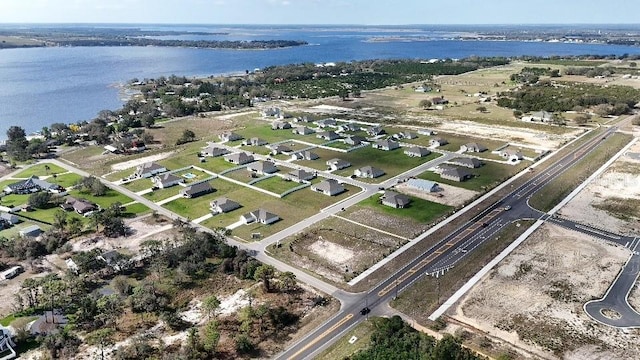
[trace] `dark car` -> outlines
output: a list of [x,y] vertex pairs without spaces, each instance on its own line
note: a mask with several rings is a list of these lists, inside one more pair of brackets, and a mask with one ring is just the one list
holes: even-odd
[[366,314],[370,313],[370,309],[368,307],[364,307],[364,308],[360,310],[360,314],[363,315],[368,315]]

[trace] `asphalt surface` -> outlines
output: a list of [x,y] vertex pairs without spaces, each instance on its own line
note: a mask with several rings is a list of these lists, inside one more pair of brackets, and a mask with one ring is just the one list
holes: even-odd
[[[451,267],[484,242],[494,237],[503,226],[521,219],[548,219],[550,216],[528,206],[528,198],[599,146],[602,141],[618,129],[612,126],[601,135],[579,146],[541,172],[537,174],[520,186],[514,188],[502,199],[489,206],[470,221],[457,229],[399,271],[393,274],[366,293],[351,298],[351,306],[343,306],[340,312],[297,343],[277,356],[276,359],[310,359],[317,355],[350,328],[363,321],[369,316],[378,312],[378,307],[384,308],[390,300],[424,275],[440,273]],[[366,307],[372,311],[362,316],[361,310]]]

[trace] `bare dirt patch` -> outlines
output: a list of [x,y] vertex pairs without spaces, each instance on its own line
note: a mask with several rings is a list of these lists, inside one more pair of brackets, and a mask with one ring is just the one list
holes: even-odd
[[640,224],[637,220],[640,216],[640,209],[635,205],[640,203],[640,143],[636,143],[629,151],[614,162],[610,168],[588,185],[561,210],[558,214],[576,221],[606,229],[619,234],[630,235],[640,234]]
[[158,154],[144,157],[122,162],[115,164],[111,165],[112,170],[117,171],[129,169],[148,162],[158,161],[166,158],[172,155],[175,152],[165,152]]
[[444,184],[439,184],[439,186],[442,190],[435,193],[424,192],[411,187],[404,183],[402,183],[395,186],[395,189],[402,193],[438,203],[455,207],[461,206],[467,203],[476,197],[479,193],[474,191]]
[[640,346],[633,335],[620,332],[591,320],[582,309],[584,303],[592,299],[601,297],[614,279],[629,256],[628,250],[552,225],[545,224],[524,243],[481,280],[461,302],[451,315],[455,319],[508,342],[531,353],[546,359],[584,359],[583,354],[590,354],[590,358],[624,359],[633,358],[640,352]]

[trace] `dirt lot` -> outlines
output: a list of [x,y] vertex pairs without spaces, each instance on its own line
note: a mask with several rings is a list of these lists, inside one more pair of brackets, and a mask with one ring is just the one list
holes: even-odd
[[640,201],[640,143],[636,143],[627,153],[619,158],[615,163],[600,176],[591,183],[562,209],[559,214],[573,220],[607,229],[620,234],[631,235],[640,235],[640,224],[637,220],[640,216],[640,209],[638,205]]
[[404,182],[395,186],[396,190],[402,193],[438,203],[455,207],[461,206],[467,203],[478,195],[478,192],[444,184],[440,184],[438,185],[442,190],[436,193],[427,193],[408,186]]
[[495,337],[499,337],[529,354],[520,358],[569,359],[634,359],[640,351],[640,346],[634,334],[618,331],[592,321],[582,309],[584,302],[601,297],[614,279],[629,255],[628,250],[552,225],[547,224],[534,233],[528,240],[481,280],[452,312],[451,317]]

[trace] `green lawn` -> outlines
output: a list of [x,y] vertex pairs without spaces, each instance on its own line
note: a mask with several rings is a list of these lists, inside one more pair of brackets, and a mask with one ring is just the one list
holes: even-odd
[[[33,211],[24,214],[30,217],[44,222],[51,223],[53,222],[55,214],[59,211],[64,211],[58,206],[47,209],[37,209]],[[80,215],[73,211],[67,212],[68,218],[75,217],[73,218],[78,218],[84,223],[88,220],[81,215]]]
[[[248,191],[252,193],[258,193],[239,185],[235,184],[231,182],[220,179],[214,179],[210,181],[211,186],[217,191],[195,198],[190,199],[186,198],[180,198],[163,205],[167,209],[180,215],[191,219],[195,219],[205,215],[210,212],[209,205],[210,201],[222,196],[228,197],[235,200],[226,194],[232,194],[238,191]],[[177,194],[182,187],[176,187],[179,188]],[[224,226],[231,224],[230,222]]]
[[105,195],[101,196],[94,196],[89,193],[82,193],[78,190],[73,190],[69,192],[69,195],[78,198],[82,198],[88,201],[93,202],[97,204],[104,209],[117,202],[121,204],[131,203],[132,199],[112,189],[108,189]]
[[415,139],[403,140],[405,142],[427,147],[429,146],[430,139],[437,137],[442,137],[450,143],[441,147],[439,149],[455,152],[460,151],[460,146],[468,143],[475,142],[485,146],[488,150],[477,155],[483,156],[485,154],[490,154],[491,151],[505,145],[507,142],[493,140],[460,135],[442,132],[438,132],[437,135],[433,136],[418,135],[419,137]]
[[58,175],[54,178],[55,177],[49,177],[46,181],[57,184],[64,187],[64,188],[68,188],[74,185],[80,180],[83,178],[82,176],[74,173],[65,173],[67,174]]
[[427,171],[419,175],[420,178],[467,189],[475,191],[485,192],[493,188],[527,167],[531,163],[524,161],[517,165],[509,165],[486,161],[484,166],[476,169],[469,169],[465,168],[475,175],[472,179],[460,182],[444,179],[434,172]]
[[347,150],[353,147],[354,146],[345,143],[341,141],[335,141],[329,144],[326,144],[324,145],[332,148]]
[[127,177],[131,175],[135,172],[135,168],[131,168],[129,169],[128,169],[117,171],[105,176],[104,178],[110,181],[117,181]]
[[255,186],[272,192],[276,194],[281,194],[290,189],[300,186],[301,184],[291,181],[287,181],[282,178],[278,176],[274,176],[258,182],[254,184]]
[[225,158],[221,156],[216,158],[209,157],[205,158],[205,162],[199,162],[196,166],[213,172],[218,173],[231,168],[235,167],[236,165],[229,162],[224,159]]
[[23,194],[8,194],[10,195],[3,196],[0,201],[1,206],[13,207],[24,204],[26,204],[30,195],[26,194],[22,195]]
[[179,186],[174,186],[168,188],[160,189],[144,194],[143,197],[155,202],[163,200],[178,194],[183,187]]
[[[211,175],[207,173],[197,169],[191,169],[185,170],[178,172],[174,173],[174,175],[181,177],[184,179],[185,184],[197,183],[198,182],[211,177]],[[195,175],[195,177],[190,179],[188,179],[182,175],[188,174],[189,173]]]
[[151,188],[153,185],[152,181],[149,179],[138,179],[133,181],[122,184],[122,186],[134,192],[136,192]]
[[254,175],[257,177],[252,177],[252,173],[248,170],[245,168],[240,168],[240,169],[229,172],[224,174],[223,176],[239,181],[243,183],[248,183],[261,177],[263,176],[256,174]]
[[271,151],[270,149],[264,146],[242,146],[241,148],[242,150],[252,154],[268,155],[272,152]]
[[404,208],[394,208],[384,205],[379,202],[380,194],[375,194],[375,195],[364,200],[355,206],[362,206],[371,208],[389,215],[400,217],[407,217],[421,223],[428,223],[454,209],[453,207],[410,196],[411,201],[409,205]]
[[[370,318],[370,321],[366,321],[359,324],[354,328],[343,334],[340,339],[325,350],[319,355],[319,359],[332,360],[343,360],[348,358],[360,350],[363,350],[369,347],[370,343],[370,339],[376,327],[375,322],[375,318]],[[358,339],[352,344],[348,342],[353,337]]]
[[[54,164],[38,164],[34,165],[15,175],[16,178],[27,178],[32,176],[36,176],[40,177],[55,174],[67,172],[67,170],[60,167]],[[47,172],[46,168],[48,166],[49,170]]]
[[151,210],[146,206],[142,204],[138,203],[133,203],[135,204],[127,205],[126,208],[124,215],[126,217],[134,217],[142,215],[147,213]]

